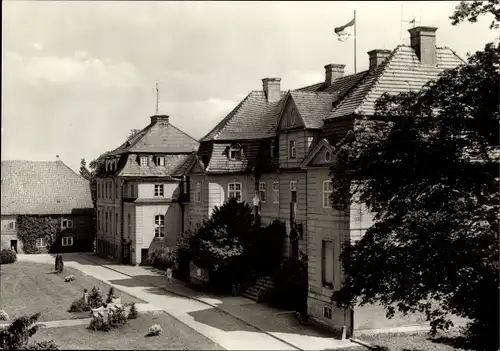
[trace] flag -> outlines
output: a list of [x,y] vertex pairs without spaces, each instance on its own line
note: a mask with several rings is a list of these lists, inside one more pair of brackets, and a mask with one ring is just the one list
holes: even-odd
[[407,23],[414,24],[415,24],[415,18],[410,21]]
[[334,28],[335,33],[339,36],[338,40],[340,41],[344,41],[349,39],[353,37],[353,33],[351,33],[352,28],[355,24],[355,20],[354,17],[351,21],[344,25],[339,27]]

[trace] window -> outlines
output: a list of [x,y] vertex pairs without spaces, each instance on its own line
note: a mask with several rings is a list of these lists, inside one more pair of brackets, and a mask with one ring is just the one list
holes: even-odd
[[275,157],[275,141],[273,140],[271,140],[270,145],[270,157],[273,158]]
[[164,185],[162,184],[155,184],[154,187],[154,195],[158,197],[163,197],[164,195]]
[[194,201],[197,203],[201,202],[201,196],[202,186],[201,182],[197,182],[196,186],[195,191]]
[[120,194],[120,187],[118,181],[116,184],[116,191],[115,195],[116,193],[115,197],[118,198],[119,198]]
[[62,246],[73,246],[73,237],[69,236],[71,237],[62,237]]
[[290,115],[290,124],[291,126],[295,125],[296,121],[296,112],[295,108],[292,108]]
[[61,228],[62,230],[70,228],[73,228],[73,221],[71,220],[66,219],[62,219],[61,222]]
[[229,183],[228,186],[228,194],[229,198],[233,197],[237,199],[238,203],[242,201],[242,184],[240,183],[235,183],[237,182],[233,183]]
[[115,213],[115,224],[116,234],[119,234],[119,217],[118,213]]
[[334,246],[333,241],[322,240],[322,276],[323,286],[333,289],[334,271]]
[[232,160],[241,160],[241,146],[239,145],[233,145],[230,147],[229,154],[229,158]]
[[266,183],[264,182],[260,182],[259,185],[259,197],[261,202],[264,203],[266,202]]
[[273,182],[273,203],[279,203],[279,182]]
[[294,140],[290,140],[289,143],[289,158],[294,159],[292,158],[296,158],[296,149],[295,142]]
[[36,247],[39,248],[43,248],[47,246],[47,242],[46,238],[37,238],[36,241]]
[[140,165],[141,167],[149,165],[148,164],[148,160],[147,156],[141,156],[140,159]]
[[330,208],[332,207],[330,198],[332,193],[332,183],[330,180],[326,180],[324,181],[323,182],[323,208]]
[[97,229],[99,230],[101,227],[101,222],[100,224],[101,216],[101,212],[102,211],[98,210],[97,223]]
[[128,235],[130,239],[131,233],[131,217],[130,212],[127,217],[128,225]]
[[315,137],[308,137],[307,139],[307,143],[308,149],[310,149],[312,144],[313,144],[314,138]]
[[164,229],[164,216],[162,215],[156,215],[155,218],[155,237],[158,238],[163,238],[165,234]]
[[324,306],[323,311],[323,316],[326,318],[331,319],[332,317],[332,308],[329,306]]
[[131,183],[130,186],[130,197],[134,197],[134,184]]
[[108,212],[106,212],[105,215],[105,231],[107,234],[108,230]]
[[331,157],[330,151],[326,151],[325,154],[325,161],[328,162],[330,161],[330,155]]
[[291,202],[297,203],[297,181],[290,181],[291,200]]
[[157,156],[156,159],[156,165],[159,166],[165,166],[165,158],[162,156]]
[[10,223],[9,221],[8,227],[9,229],[14,230],[16,227],[16,223],[15,221],[11,221]]

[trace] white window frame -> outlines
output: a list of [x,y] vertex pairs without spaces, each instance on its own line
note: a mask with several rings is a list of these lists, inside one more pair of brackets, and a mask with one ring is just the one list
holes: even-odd
[[61,221],[61,228],[62,230],[69,229],[73,228],[73,221],[65,218],[62,218]]
[[160,214],[161,215],[155,215],[154,220],[154,237],[157,238],[164,238],[165,236],[165,216]]
[[277,181],[273,182],[273,202],[274,204],[278,204],[279,202],[279,183],[280,182]]
[[230,160],[241,160],[242,156],[242,147],[239,145],[231,145],[230,149],[229,150],[229,155],[228,155]]
[[[45,248],[47,245],[47,239],[45,238],[37,238],[36,241],[36,247],[39,248]],[[40,245],[39,243],[40,241]]]
[[15,221],[10,221],[8,224],[8,229],[11,230],[15,230],[16,228],[16,221],[14,220]]
[[331,152],[327,150],[325,153],[325,162],[330,162],[331,158]]
[[295,140],[290,140],[289,143],[289,158],[291,159],[295,159],[296,157],[296,145]]
[[201,182],[197,182],[195,187],[194,200],[196,203],[200,203],[201,202],[201,198],[202,184]]
[[165,166],[165,157],[163,156],[156,156],[156,165],[159,166]]
[[332,206],[330,198],[331,195],[333,190],[331,180],[324,180],[322,184],[323,204],[323,208],[332,208]]
[[66,237],[62,237],[61,240],[62,246],[73,246],[73,238],[72,236],[68,236]]
[[148,157],[146,156],[140,156],[140,167],[144,167],[148,166]]
[[[242,194],[242,183],[240,182],[230,182],[232,183],[228,183],[228,198],[235,197],[239,203],[243,201]],[[239,200],[238,197],[238,193],[239,195]],[[238,188],[239,186],[239,190]]]
[[164,197],[164,184],[155,184],[154,187],[154,196],[157,197]]
[[262,181],[260,182],[259,183],[259,199],[261,203],[266,203],[266,182]]

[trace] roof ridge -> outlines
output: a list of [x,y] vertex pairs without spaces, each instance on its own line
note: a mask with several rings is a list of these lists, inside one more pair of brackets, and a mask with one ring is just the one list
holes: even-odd
[[169,125],[171,126],[178,131],[182,133],[193,140],[194,141],[198,143],[199,143],[199,141],[187,133],[182,130],[171,123],[169,121]]
[[208,137],[213,131],[218,130],[218,132],[210,139],[214,140],[218,138],[217,137],[220,133],[222,129],[226,126],[234,115],[240,110],[243,105],[250,97],[254,91],[249,92],[246,97],[230,112],[213,128],[206,135],[200,139],[200,143],[204,139]]
[[57,163],[59,162],[73,173],[83,180],[88,182],[85,178],[78,173],[77,173],[71,168],[62,161],[60,160],[58,161],[54,161]]
[[451,51],[453,55],[454,55],[461,61],[466,64],[467,62],[467,61],[463,59],[451,48],[447,46],[442,46],[444,47],[436,47],[439,49],[447,49]]

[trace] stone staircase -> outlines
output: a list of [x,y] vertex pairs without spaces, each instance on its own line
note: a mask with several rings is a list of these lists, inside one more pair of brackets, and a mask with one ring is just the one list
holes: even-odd
[[242,295],[242,296],[257,302],[260,302],[263,297],[264,297],[266,292],[270,290],[274,285],[271,277],[267,276],[265,277],[261,277],[257,278],[255,284],[249,287]]

